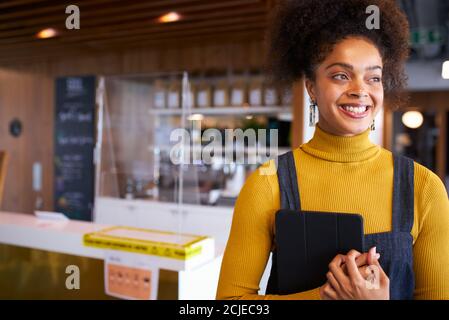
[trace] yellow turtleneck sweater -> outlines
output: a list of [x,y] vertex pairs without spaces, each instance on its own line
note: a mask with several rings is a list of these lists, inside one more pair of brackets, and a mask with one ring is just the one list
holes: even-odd
[[[317,126],[312,140],[293,151],[296,164],[302,210],[359,213],[364,217],[365,234],[391,232],[392,222],[393,172],[393,154],[369,141],[369,130],[353,137],[341,137],[328,134]],[[258,295],[259,283],[272,249],[275,213],[280,207],[279,187],[274,162],[270,161],[251,174],[241,191],[235,206],[231,230],[223,259],[216,299],[320,299],[318,288],[309,291],[286,295]],[[442,182],[433,172],[415,162],[414,167],[414,224],[412,229],[415,278],[416,282],[415,299],[449,299],[449,206],[448,195]]]

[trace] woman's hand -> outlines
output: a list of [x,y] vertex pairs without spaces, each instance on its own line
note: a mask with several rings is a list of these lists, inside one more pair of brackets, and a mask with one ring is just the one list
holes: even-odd
[[[319,288],[319,292],[322,300],[339,300],[338,296],[336,292],[330,284],[328,280],[324,285]],[[364,253],[362,254],[355,259],[356,263],[359,270],[362,275],[366,274],[366,270],[368,269],[368,253]],[[345,274],[347,274],[346,265],[344,264],[343,263],[342,268],[344,270]],[[379,258],[380,254],[376,253],[376,257]]]
[[330,270],[327,274],[328,282],[320,288],[320,294],[323,299],[342,300],[355,300],[359,299],[366,300],[374,300],[389,299],[389,279],[381,267],[378,261],[380,256],[375,252],[375,248],[371,248],[368,253],[362,254],[352,249],[346,256],[342,255],[337,255],[328,266]]
[[329,283],[330,282],[326,282],[324,285],[319,288],[319,293],[322,300],[339,300],[336,292]]

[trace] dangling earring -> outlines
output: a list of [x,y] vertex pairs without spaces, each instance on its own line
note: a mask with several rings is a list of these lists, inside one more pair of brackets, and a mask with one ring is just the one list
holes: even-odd
[[371,131],[375,131],[375,119],[373,119],[373,121],[370,127]]
[[311,98],[310,102],[309,111],[309,127],[314,127],[316,122],[316,104]]

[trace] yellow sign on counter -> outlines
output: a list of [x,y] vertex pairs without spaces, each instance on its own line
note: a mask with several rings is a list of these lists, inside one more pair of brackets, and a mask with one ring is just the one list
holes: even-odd
[[115,226],[83,235],[83,242],[85,246],[107,249],[120,250],[124,251],[157,256],[181,260],[187,260],[202,253],[203,247],[203,242],[209,237],[184,234],[179,234],[172,232],[166,232],[147,229],[128,227]]

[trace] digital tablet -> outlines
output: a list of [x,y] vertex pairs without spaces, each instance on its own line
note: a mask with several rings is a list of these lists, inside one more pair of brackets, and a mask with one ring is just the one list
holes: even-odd
[[275,237],[277,254],[276,258],[277,264],[278,284],[279,294],[286,294],[295,293],[313,289],[323,285],[327,280],[328,265],[337,254],[347,254],[352,248],[363,253],[363,242],[364,236],[363,217],[358,214],[302,211],[278,210],[275,219]]

